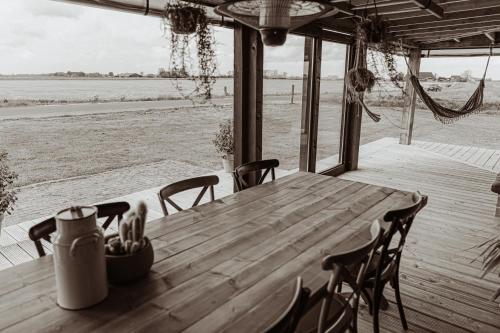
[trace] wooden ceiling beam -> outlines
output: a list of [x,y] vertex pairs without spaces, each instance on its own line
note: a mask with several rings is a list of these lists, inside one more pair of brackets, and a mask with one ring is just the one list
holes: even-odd
[[[478,49],[482,48],[487,49],[491,46],[491,41],[483,35],[477,35],[475,36],[464,37],[460,38],[460,43],[458,43],[453,40],[441,41],[437,41],[430,43],[420,43],[422,50],[435,50],[458,49]],[[494,45],[499,45],[499,42]]]
[[440,19],[444,18],[444,11],[442,7],[438,5],[432,0],[413,0],[414,3],[421,9],[425,10],[434,16]]
[[469,29],[476,29],[475,31],[483,29],[484,30],[489,30],[500,26],[500,18],[495,19],[497,20],[483,22],[462,24],[460,25],[444,27],[439,27],[426,29],[422,29],[413,31],[408,31],[397,33],[392,33],[396,38],[401,37],[413,38],[417,38],[420,36],[434,34],[452,33],[456,32],[458,35],[462,30]]
[[[488,40],[484,34],[486,32],[495,32],[500,31],[500,26],[496,27],[487,31],[471,29],[466,29],[462,30],[452,33],[445,34],[439,33],[441,34],[435,34],[427,36],[420,36],[410,39],[415,42],[421,44],[434,43],[440,41],[447,41],[452,40],[456,38],[461,39],[467,37],[471,37],[478,36]],[[491,45],[491,40],[490,43]]]
[[[448,2],[440,4],[444,8],[445,19],[448,19],[448,17],[451,13],[462,12],[470,12],[476,10],[490,8],[500,7],[500,4],[498,0],[478,0],[470,1],[465,2]],[[420,19],[431,18],[432,21],[435,21],[435,17],[428,13],[417,8],[417,10],[400,11],[393,13],[385,13],[383,19],[387,21],[391,21],[390,24],[409,24],[408,19]],[[374,15],[374,11],[369,14]]]
[[498,39],[497,40],[498,36],[498,33],[490,32],[485,32],[484,34],[493,44],[497,43]]
[[484,9],[468,12],[451,13],[446,15],[446,19],[436,21],[434,17],[429,17],[424,20],[420,19],[412,19],[410,23],[395,25],[393,25],[391,21],[387,31],[394,33],[409,31],[415,31],[423,29],[454,26],[477,22],[484,22],[498,19],[500,16],[500,5],[499,7]]

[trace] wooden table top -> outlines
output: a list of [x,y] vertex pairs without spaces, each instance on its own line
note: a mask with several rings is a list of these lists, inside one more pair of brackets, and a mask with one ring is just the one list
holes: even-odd
[[323,255],[353,246],[369,237],[369,225],[386,211],[408,198],[408,193],[388,188],[308,173],[296,173],[269,183],[246,190],[198,207],[150,222],[146,232],[155,247],[155,263],[149,276],[136,284],[120,287],[110,287],[110,294],[105,301],[89,309],[77,311],[63,310],[56,305],[56,294],[52,256],[41,258],[0,272],[0,330],[16,332],[53,331],[87,332],[93,330],[105,332],[143,331],[148,332],[222,332],[259,332],[280,315],[290,301],[297,276],[302,275],[306,286],[315,291],[326,282],[327,275],[321,271],[320,263]]

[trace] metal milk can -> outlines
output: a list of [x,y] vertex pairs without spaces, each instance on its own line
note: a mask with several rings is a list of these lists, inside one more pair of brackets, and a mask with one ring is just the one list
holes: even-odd
[[74,310],[89,307],[105,299],[108,294],[103,230],[97,225],[97,208],[92,206],[84,206],[80,207],[73,207],[63,210],[56,215],[56,233],[53,239],[54,261],[57,292],[57,302],[62,308]]

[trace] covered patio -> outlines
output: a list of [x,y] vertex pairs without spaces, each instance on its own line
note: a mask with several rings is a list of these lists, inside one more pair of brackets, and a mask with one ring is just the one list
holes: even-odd
[[[213,202],[204,197],[199,206],[164,218],[157,196],[159,187],[108,200],[129,202],[133,207],[141,200],[149,206],[149,216],[145,228],[155,250],[155,260],[149,277],[129,286],[111,286],[108,299],[93,307],[79,311],[67,311],[57,307],[52,256],[38,257],[35,246],[27,236],[28,230],[39,221],[31,221],[4,229],[0,242],[0,276],[5,283],[0,288],[0,330],[12,332],[35,331],[72,331],[261,332],[275,322],[288,307],[296,276],[300,275],[313,294],[320,293],[330,274],[319,269],[322,256],[354,246],[361,231],[418,191],[428,197],[428,204],[416,217],[404,244],[399,273],[401,295],[410,332],[500,332],[500,305],[491,298],[500,285],[500,276],[491,273],[482,278],[479,245],[500,234],[500,218],[494,214],[499,196],[489,190],[500,170],[500,150],[461,145],[413,140],[413,132],[417,94],[408,78],[399,138],[385,138],[361,145],[361,120],[366,116],[360,103],[348,99],[344,88],[339,153],[325,159],[317,159],[322,53],[322,42],[347,44],[345,73],[355,67],[356,43],[354,18],[378,16],[384,21],[388,32],[399,39],[413,73],[418,74],[422,57],[443,56],[455,57],[486,56],[500,43],[500,3],[490,0],[418,0],[398,1],[328,0],[333,12],[289,32],[305,36],[304,71],[300,140],[300,161],[296,170],[276,169],[276,179],[258,185],[258,176],[245,178],[252,188],[237,193],[232,174],[220,172]],[[211,10],[211,23],[234,29],[234,162],[236,166],[263,159],[263,41],[258,31],[229,17],[216,15],[211,9],[226,2],[221,0],[198,1]],[[160,17],[164,15],[165,0],[133,1],[63,0],[69,2]],[[381,332],[403,332],[395,296],[390,287],[383,291],[389,305],[379,313]],[[373,332],[373,319],[366,303],[361,300],[357,323],[359,332]],[[189,206],[198,194],[189,191],[176,197],[180,203]],[[112,225],[105,231],[109,234],[119,231],[118,225]],[[52,244],[43,240],[46,252],[52,253]],[[238,228],[229,228],[235,222]]]

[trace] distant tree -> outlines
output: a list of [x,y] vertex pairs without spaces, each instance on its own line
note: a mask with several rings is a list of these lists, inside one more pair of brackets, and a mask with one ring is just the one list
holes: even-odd
[[461,78],[465,81],[469,81],[472,77],[472,71],[469,69],[465,71],[461,74]]
[[114,77],[114,73],[113,72],[109,72],[108,75],[110,77]]

